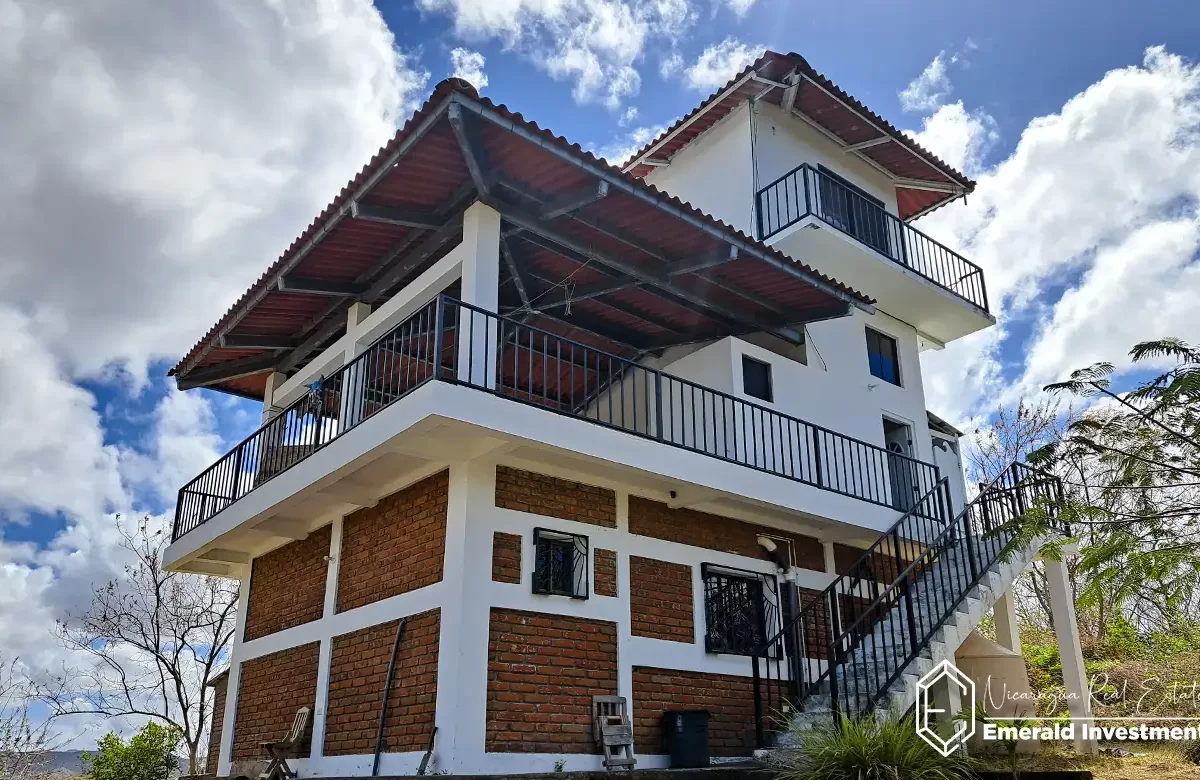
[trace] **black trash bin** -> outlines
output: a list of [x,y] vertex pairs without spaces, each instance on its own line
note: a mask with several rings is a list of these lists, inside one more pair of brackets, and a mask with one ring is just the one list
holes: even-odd
[[704,710],[671,710],[664,712],[662,726],[671,768],[691,768],[708,767],[710,763],[708,732],[709,712]]

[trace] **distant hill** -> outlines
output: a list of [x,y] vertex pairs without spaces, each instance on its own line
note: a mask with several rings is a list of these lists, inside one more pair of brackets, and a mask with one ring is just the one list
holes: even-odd
[[46,759],[42,771],[47,774],[64,777],[79,777],[83,775],[84,769],[82,758],[83,751],[55,751],[46,754]]

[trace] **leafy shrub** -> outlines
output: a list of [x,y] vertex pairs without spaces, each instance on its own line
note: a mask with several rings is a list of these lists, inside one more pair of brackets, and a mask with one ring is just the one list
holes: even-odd
[[839,727],[829,724],[793,734],[793,740],[801,747],[776,751],[772,757],[773,767],[781,780],[959,780],[972,777],[977,762],[959,753],[944,757],[917,736],[913,720],[909,718],[844,720]]

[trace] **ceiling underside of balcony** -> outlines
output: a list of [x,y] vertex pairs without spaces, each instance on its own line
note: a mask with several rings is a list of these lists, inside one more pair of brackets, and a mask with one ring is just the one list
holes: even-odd
[[675,345],[764,330],[788,341],[802,340],[803,323],[845,315],[852,305],[871,310],[871,299],[706,215],[478,95],[465,81],[449,80],[438,85],[430,99],[171,372],[183,388],[203,386],[253,398],[263,397],[266,378],[273,370],[288,373],[301,367],[344,334],[347,310],[354,302],[381,303],[460,243],[463,210],[479,200],[501,212],[500,311],[520,321],[629,357]]

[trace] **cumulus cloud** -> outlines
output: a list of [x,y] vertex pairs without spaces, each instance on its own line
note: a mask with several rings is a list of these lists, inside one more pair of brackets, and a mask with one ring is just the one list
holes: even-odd
[[148,404],[157,408],[145,440],[116,446],[83,379],[96,377],[120,397],[160,391],[146,379],[152,361],[177,358],[206,330],[388,137],[426,89],[429,76],[411,55],[403,54],[370,0],[223,0],[204,6],[101,0],[92,2],[0,0],[0,105],[6,106],[0,166],[0,326],[6,335],[0,363],[0,534],[9,523],[56,516],[65,527],[47,546],[0,543],[0,629],[8,651],[39,659],[54,655],[48,627],[113,571],[113,512],[141,513],[152,498],[165,500],[221,448],[204,399],[171,393]]
[[485,58],[481,53],[462,48],[455,48],[450,53],[452,64],[452,76],[466,80],[479,89],[486,87],[489,79],[484,71]]
[[[989,412],[998,401],[1009,403],[1093,360],[1119,360],[1134,342],[1169,335],[1200,341],[1200,310],[1194,304],[1200,249],[1197,207],[1200,202],[1200,65],[1152,46],[1140,65],[1113,70],[1066,103],[1059,112],[1030,121],[1009,157],[982,171],[968,205],[954,204],[920,220],[920,228],[953,245],[985,269],[990,300],[1002,327],[953,343],[944,352],[924,355],[930,406],[962,421]],[[958,109],[943,114],[936,135],[926,131],[921,141],[946,157],[976,146],[994,130],[977,115]]]
[[418,7],[427,12],[444,13],[452,17],[456,36],[466,40],[498,39],[508,49],[521,52],[554,78],[573,82],[573,97],[579,104],[598,103],[616,111],[627,97],[637,94],[642,81],[637,66],[650,42],[673,44],[692,24],[697,16],[687,0],[582,0],[568,4],[557,0],[513,0],[501,3],[490,0],[417,0]]
[[638,150],[663,133],[666,129],[667,125],[640,126],[592,151],[598,156],[615,166],[619,166],[628,161]]
[[951,92],[951,85],[947,72],[947,60],[945,52],[940,52],[927,67],[902,90],[898,94],[901,106],[906,111],[922,111],[934,109],[941,105]]
[[743,17],[755,4],[757,0],[725,0],[725,6],[739,18]]
[[697,91],[710,92],[720,87],[761,56],[766,46],[747,44],[728,36],[721,42],[707,46],[694,63],[683,72],[684,81],[687,86]]

